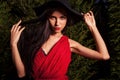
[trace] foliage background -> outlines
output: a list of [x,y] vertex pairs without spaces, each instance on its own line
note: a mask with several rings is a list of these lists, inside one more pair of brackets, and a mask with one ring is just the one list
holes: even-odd
[[[96,20],[97,25],[100,32],[102,36],[105,41],[108,48],[109,52],[111,56],[111,59],[107,61],[101,61],[93,60],[82,57],[75,54],[72,55],[72,60],[68,73],[70,80],[120,80],[120,63],[119,65],[120,59],[120,18],[120,0],[69,0],[70,3],[73,8],[79,11],[82,10],[84,13],[90,10],[91,10],[94,12]],[[14,76],[15,74],[13,70],[14,67],[12,61],[11,56],[10,43],[9,45],[10,39],[10,30],[13,24],[20,20],[20,19],[25,20],[29,20],[35,18],[36,16],[32,8],[33,8],[42,4],[48,0],[0,0],[0,80],[7,80],[8,75]],[[95,45],[91,35],[85,24],[83,22],[79,22],[81,23],[74,25],[74,27],[69,27],[67,30],[67,35],[71,38],[79,42],[83,45],[93,49],[95,49]]]

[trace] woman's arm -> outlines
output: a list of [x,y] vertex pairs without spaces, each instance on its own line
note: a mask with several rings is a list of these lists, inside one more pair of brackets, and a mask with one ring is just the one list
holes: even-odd
[[77,42],[73,40],[69,39],[71,50],[71,51],[79,54],[86,57],[94,59],[104,60],[108,60],[110,57],[108,53],[108,51],[106,47],[105,43],[102,38],[96,26],[96,25],[93,13],[92,12],[91,10],[90,12],[89,12],[85,14],[84,13],[84,17],[85,23],[86,23],[94,38],[96,43],[97,51],[90,49],[84,46],[83,46]]
[[[11,49],[12,49],[12,59],[13,59],[13,61],[16,67],[17,70],[18,77],[21,78],[25,76],[25,68],[20,56],[20,54],[19,54],[18,47],[17,47],[17,44],[20,37],[21,33],[25,29],[24,27],[22,29],[21,26],[18,25],[21,23],[21,20],[17,24],[13,25],[12,29],[11,29],[11,41],[10,41],[10,44],[11,44]],[[20,29],[21,28],[21,29]]]

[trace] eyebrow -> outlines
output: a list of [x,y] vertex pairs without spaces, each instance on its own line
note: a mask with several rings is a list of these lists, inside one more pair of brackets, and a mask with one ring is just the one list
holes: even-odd
[[62,18],[66,18],[68,17],[64,15],[62,16],[60,17]]
[[[59,17],[61,18],[67,18],[67,16],[63,15],[61,16]],[[55,16],[51,15],[50,18],[53,18],[51,17],[56,18]]]

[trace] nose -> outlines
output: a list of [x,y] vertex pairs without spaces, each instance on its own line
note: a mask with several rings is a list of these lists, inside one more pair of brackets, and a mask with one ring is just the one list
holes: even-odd
[[59,19],[57,18],[56,17],[55,26],[58,26],[60,23]]

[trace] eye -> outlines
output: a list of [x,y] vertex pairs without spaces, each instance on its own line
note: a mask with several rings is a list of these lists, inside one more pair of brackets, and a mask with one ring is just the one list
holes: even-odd
[[66,16],[63,16],[59,17],[63,20],[68,18]]
[[50,16],[49,19],[53,19],[52,20],[56,18],[54,16]]

